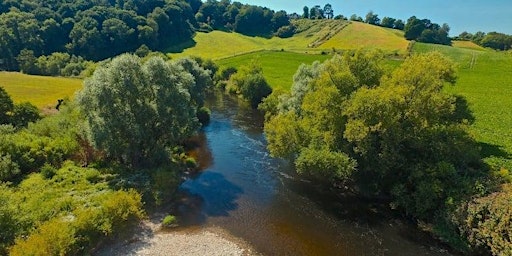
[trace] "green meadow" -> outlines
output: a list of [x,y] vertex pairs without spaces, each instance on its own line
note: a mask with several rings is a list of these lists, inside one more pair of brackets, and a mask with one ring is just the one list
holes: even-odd
[[222,67],[234,67],[238,68],[252,61],[256,61],[263,69],[263,73],[267,81],[272,87],[275,90],[287,90],[291,87],[294,75],[298,68],[302,63],[306,64],[310,64],[316,61],[323,61],[333,56],[323,55],[317,55],[289,52],[265,51],[257,52],[219,60],[216,62]]
[[18,103],[23,102],[30,102],[39,108],[52,107],[56,104],[58,99],[69,97],[72,97],[76,91],[82,87],[82,80],[73,78],[52,77],[27,75],[21,73],[11,72],[0,72],[0,84],[10,95],[14,102]]

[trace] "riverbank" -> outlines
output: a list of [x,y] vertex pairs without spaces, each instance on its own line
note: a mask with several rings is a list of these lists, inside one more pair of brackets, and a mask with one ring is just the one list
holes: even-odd
[[157,217],[153,217],[149,220],[144,220],[129,234],[122,235],[117,239],[111,243],[105,245],[93,255],[99,256],[132,255],[179,255],[200,256],[204,255],[235,256],[247,256],[258,255],[252,247],[246,242],[230,234],[224,229],[217,227],[206,227],[178,228],[167,230],[161,228]]

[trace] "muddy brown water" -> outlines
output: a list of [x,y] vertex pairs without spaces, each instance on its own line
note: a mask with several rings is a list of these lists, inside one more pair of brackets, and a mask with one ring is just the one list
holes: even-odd
[[264,255],[449,255],[448,252],[412,225],[390,216],[381,203],[360,199],[354,196],[340,196],[328,191],[324,191],[313,184],[296,176],[291,166],[284,160],[272,158],[266,148],[266,141],[262,130],[263,124],[262,114],[226,95],[216,94],[208,99],[207,105],[212,110],[211,123],[203,129],[196,139],[201,146],[195,151],[203,170],[183,183],[180,188],[183,198],[175,211],[185,229],[194,229],[198,227],[220,227],[251,244],[256,250]]

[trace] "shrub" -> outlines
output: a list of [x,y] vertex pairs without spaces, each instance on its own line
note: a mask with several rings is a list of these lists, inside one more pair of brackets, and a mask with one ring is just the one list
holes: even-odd
[[20,171],[19,167],[17,163],[12,161],[11,156],[10,154],[6,154],[4,155],[0,155],[0,181],[8,181],[10,180],[20,173]]
[[276,33],[277,36],[281,38],[287,38],[291,37],[295,34],[296,28],[294,25],[290,25],[286,26],[280,27]]
[[477,254],[484,254],[489,251],[494,255],[512,255],[512,184],[507,184],[503,186],[502,190],[483,197],[473,199],[460,207],[457,212],[455,219],[461,233],[468,238],[470,244]]
[[200,123],[204,126],[208,124],[209,124],[210,120],[211,111],[206,107],[201,107],[197,112],[197,117]]
[[75,250],[74,245],[76,240],[75,235],[75,230],[70,222],[59,219],[55,219],[50,221],[43,223],[34,234],[30,235],[26,240],[22,238],[16,238],[16,244],[10,249],[10,255],[14,256],[21,255],[19,256],[30,255],[67,255],[72,254]]
[[173,227],[177,225],[177,220],[175,216],[171,215],[166,215],[162,222],[162,226],[167,227]]
[[56,169],[52,166],[50,164],[46,163],[47,164],[44,164],[40,171],[41,175],[46,179],[51,179],[56,173]]

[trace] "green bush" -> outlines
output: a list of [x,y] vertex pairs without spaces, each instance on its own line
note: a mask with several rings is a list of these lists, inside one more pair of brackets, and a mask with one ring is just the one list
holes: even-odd
[[12,161],[11,156],[8,154],[4,155],[0,155],[0,181],[8,181],[10,180],[20,173],[20,171],[19,167],[17,163]]
[[176,225],[177,224],[177,220],[175,216],[171,215],[168,215],[163,219],[162,224],[164,227],[172,227]]
[[453,221],[458,224],[460,233],[468,238],[470,245],[476,254],[485,254],[490,252],[494,255],[512,255],[512,184],[505,184],[501,191],[496,192],[483,197],[476,198],[462,205],[458,210]]
[[196,114],[198,119],[200,123],[204,126],[208,124],[209,124],[210,120],[211,111],[206,107],[202,107],[200,108],[199,108]]

